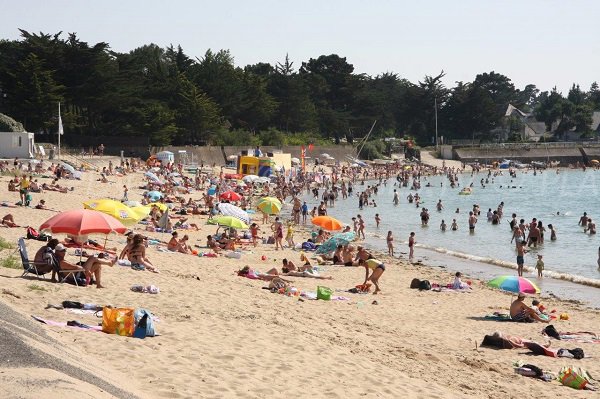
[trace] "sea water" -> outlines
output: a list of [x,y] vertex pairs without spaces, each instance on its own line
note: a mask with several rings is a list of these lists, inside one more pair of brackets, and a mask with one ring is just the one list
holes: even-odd
[[[453,270],[468,270],[482,278],[489,278],[501,274],[516,274],[516,254],[509,223],[512,213],[517,213],[517,220],[524,219],[527,225],[535,216],[546,228],[543,244],[530,248],[525,257],[526,276],[536,282],[544,292],[551,291],[561,297],[583,300],[595,306],[600,306],[600,271],[597,264],[600,241],[598,236],[584,233],[578,222],[584,211],[600,226],[600,171],[589,169],[585,171],[561,169],[557,175],[555,168],[536,172],[517,170],[516,177],[511,177],[506,169],[501,176],[488,176],[487,171],[473,174],[467,173],[459,175],[459,187],[452,189],[446,176],[422,177],[420,190],[416,191],[394,186],[395,178],[389,179],[386,186],[380,185],[377,195],[371,195],[378,207],[369,206],[359,211],[357,194],[367,188],[369,182],[355,184],[353,196],[345,200],[339,199],[334,207],[328,209],[330,215],[346,223],[351,223],[351,217],[361,214],[366,223],[367,245],[388,251],[385,239],[389,229],[394,233],[396,253],[408,251],[406,243],[410,232],[416,232],[417,247],[415,251],[417,257],[425,255],[433,263],[443,263]],[[429,209],[430,219],[427,227],[422,227],[420,217],[421,209],[408,202],[407,195],[417,193],[422,197],[421,206]],[[488,208],[495,210],[504,201],[503,216],[500,225],[493,225],[486,220]],[[468,215],[474,204],[478,204],[481,211],[474,233],[470,233],[468,227]],[[544,279],[538,279],[535,269],[538,254],[542,254],[545,264]],[[473,183],[472,195],[458,195],[460,189]],[[551,241],[548,224],[553,224],[557,234],[557,241]],[[393,203],[393,189],[399,191],[400,203],[396,207]],[[442,219],[447,223],[447,230],[443,233],[439,227]],[[457,220],[458,230],[453,232],[450,228],[453,219]],[[375,225],[376,212],[382,219],[379,229]],[[435,209],[439,199],[445,208],[439,212]],[[319,204],[311,198],[311,204]],[[479,182],[484,179],[484,188]]]

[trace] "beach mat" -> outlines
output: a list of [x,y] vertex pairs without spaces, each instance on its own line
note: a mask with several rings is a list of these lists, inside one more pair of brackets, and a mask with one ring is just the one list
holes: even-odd
[[44,324],[52,326],[61,327],[66,327],[83,331],[103,332],[102,331],[102,327],[100,326],[90,326],[86,327],[74,326],[69,325],[65,322],[59,322],[51,320],[45,319],[32,315],[31,317],[35,320]]

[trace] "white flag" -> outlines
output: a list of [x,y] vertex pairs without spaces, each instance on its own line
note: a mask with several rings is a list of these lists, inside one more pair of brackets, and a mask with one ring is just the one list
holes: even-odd
[[58,127],[58,134],[60,135],[64,135],[64,131],[62,121],[60,110],[60,102],[59,104],[59,110]]

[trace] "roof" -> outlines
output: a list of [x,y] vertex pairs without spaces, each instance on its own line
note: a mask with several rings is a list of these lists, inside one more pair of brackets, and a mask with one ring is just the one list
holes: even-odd
[[515,107],[511,104],[508,104],[505,114],[506,117],[511,116],[516,112],[517,113],[522,117],[526,117],[529,115],[527,114]]

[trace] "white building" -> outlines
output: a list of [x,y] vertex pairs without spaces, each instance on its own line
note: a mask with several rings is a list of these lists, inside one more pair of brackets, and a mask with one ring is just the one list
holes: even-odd
[[0,132],[0,158],[24,158],[29,159],[35,157],[34,133],[22,132]]

